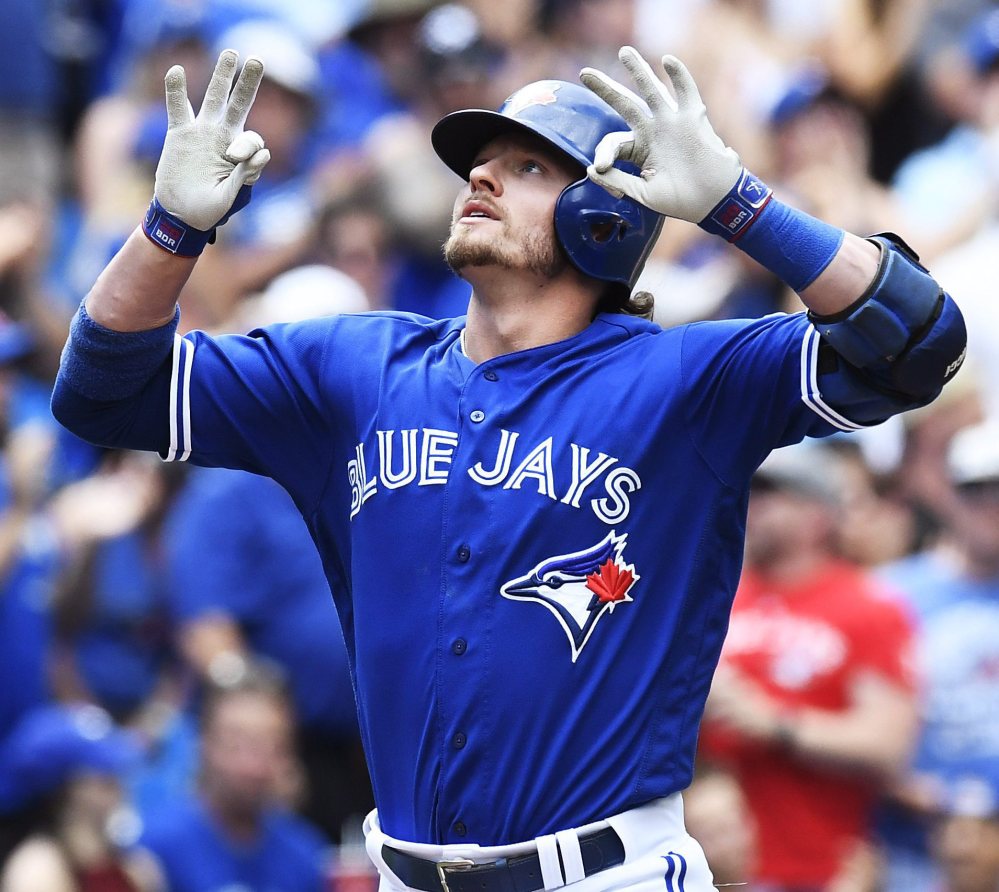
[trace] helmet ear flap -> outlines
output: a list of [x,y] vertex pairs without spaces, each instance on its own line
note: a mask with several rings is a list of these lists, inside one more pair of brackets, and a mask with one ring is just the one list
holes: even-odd
[[628,198],[617,198],[585,177],[565,188],[557,200],[555,210],[555,229],[560,243],[573,265],[586,275],[602,280],[617,282],[632,288],[663,225],[664,217]]

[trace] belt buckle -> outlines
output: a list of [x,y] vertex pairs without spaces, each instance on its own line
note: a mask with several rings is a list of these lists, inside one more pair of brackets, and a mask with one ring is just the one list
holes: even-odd
[[448,886],[446,870],[459,871],[467,870],[475,866],[475,862],[468,859],[461,858],[450,860],[435,862],[438,876],[443,892],[451,892]]

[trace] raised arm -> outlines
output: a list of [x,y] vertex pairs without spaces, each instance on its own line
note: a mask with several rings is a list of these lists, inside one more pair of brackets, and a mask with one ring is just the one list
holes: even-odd
[[178,298],[196,263],[196,258],[185,258],[169,254],[152,244],[138,227],[100,275],[85,300],[86,311],[92,320],[112,331],[125,333],[145,331],[169,325],[175,317]]
[[[694,81],[678,58],[663,56],[662,67],[673,93],[634,48],[624,47],[619,56],[635,82],[636,93],[596,69],[583,69],[580,80],[622,114],[631,131],[607,135],[599,146],[588,174],[594,181],[616,194],[626,194],[660,213],[690,222],[735,244],[794,289],[808,308],[810,319],[826,343],[874,386],[899,395],[898,405],[910,406],[930,401],[961,366],[967,337],[960,312],[900,239],[890,233],[864,239],[827,224],[776,199],[771,189],[743,167],[738,155],[715,134]],[[639,174],[629,173],[614,164],[620,160],[637,166]]]
[[233,88],[238,61],[235,51],[225,50],[220,55],[199,115],[195,115],[188,99],[183,68],[174,65],[165,77],[168,129],[156,174],[154,197],[143,220],[98,279],[73,320],[52,396],[52,414],[65,426],[83,438],[104,445],[167,451],[174,436],[168,430],[170,366],[178,317],[177,300],[201,252],[214,238],[215,229],[249,201],[251,188],[270,157],[259,134],[242,130],[264,70],[260,60],[248,58]]
[[180,293],[205,245],[214,239],[214,230],[249,201],[249,190],[270,158],[259,134],[242,130],[264,70],[260,59],[248,58],[233,89],[239,56],[231,49],[221,52],[200,112],[196,117],[188,99],[184,69],[176,65],[165,76],[168,129],[156,174],[154,197],[146,217],[98,279],[85,301],[86,310],[92,321],[118,332],[137,332],[165,326],[173,320]]
[[[214,238],[215,230],[249,201],[251,189],[270,157],[259,134],[242,130],[264,71],[260,59],[248,58],[237,79],[238,56],[232,49],[221,52],[199,113],[195,115],[188,99],[184,70],[176,65],[167,72],[165,83],[168,129],[156,173],[154,196],[143,221],[104,270],[73,319],[51,399],[53,417],[82,438],[101,445],[155,451],[169,460],[184,460],[191,455],[189,394],[193,345],[175,343],[178,314],[177,300],[200,254]],[[233,448],[215,459],[258,469],[260,458]],[[230,403],[245,390],[228,394]]]

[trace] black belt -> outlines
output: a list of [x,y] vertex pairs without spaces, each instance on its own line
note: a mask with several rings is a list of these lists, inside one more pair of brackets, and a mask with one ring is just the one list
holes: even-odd
[[[480,864],[464,859],[437,861],[423,859],[383,844],[382,856],[388,867],[406,886],[426,892],[537,892],[544,887],[538,853],[533,853]],[[625,853],[623,843],[615,831],[610,827],[579,837],[585,877],[625,862]]]

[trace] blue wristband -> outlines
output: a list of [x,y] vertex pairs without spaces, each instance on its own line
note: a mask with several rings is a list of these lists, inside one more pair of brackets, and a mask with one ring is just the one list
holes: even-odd
[[244,185],[239,191],[233,205],[214,227],[207,231],[195,229],[163,208],[155,196],[151,202],[142,223],[143,232],[154,244],[171,253],[185,257],[197,257],[202,253],[206,245],[214,243],[217,227],[222,225],[235,213],[247,205],[250,201],[252,186]]
[[774,198],[771,189],[745,169],[737,184],[699,225],[708,232],[725,237],[796,291],[801,292],[819,276],[839,250],[844,237],[843,230],[825,223]]

